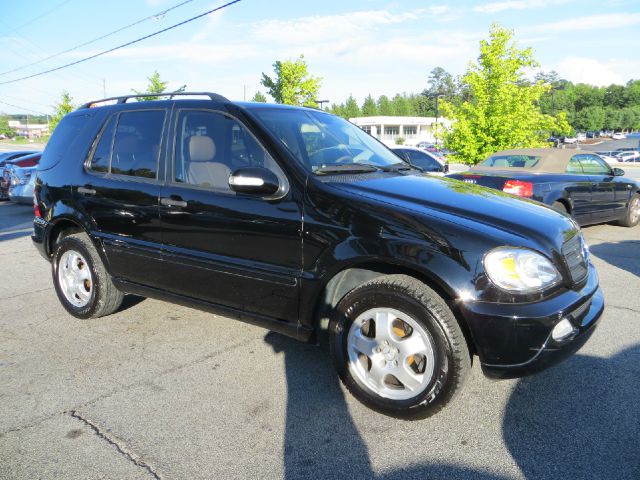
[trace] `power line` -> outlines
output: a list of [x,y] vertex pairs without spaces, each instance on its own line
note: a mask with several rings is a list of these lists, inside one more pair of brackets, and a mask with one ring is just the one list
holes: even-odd
[[72,0],[65,0],[59,4],[39,15],[14,28],[0,34],[2,36],[16,31],[24,27],[33,23],[43,17],[48,15],[71,1]]
[[4,101],[0,101],[0,104],[2,104],[16,108],[40,115],[47,115],[47,114],[29,109],[25,107],[23,107],[5,102]]
[[51,55],[31,63],[6,71],[0,73],[0,76],[21,70],[41,63],[86,46],[94,43],[114,35],[122,31],[130,28],[151,19],[156,19],[165,15],[169,12],[193,1],[194,0],[187,0],[162,11],[138,20],[130,24],[117,29],[111,32],[60,52]]
[[7,81],[0,82],[0,85],[10,84],[60,70],[92,59],[134,44],[170,30],[183,25],[200,18],[240,2],[242,0],[234,0],[223,5],[207,11],[203,13],[163,29],[137,39],[90,56],[64,65],[34,74]]

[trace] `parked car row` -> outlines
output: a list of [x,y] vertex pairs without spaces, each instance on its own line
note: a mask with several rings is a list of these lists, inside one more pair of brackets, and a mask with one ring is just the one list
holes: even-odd
[[41,157],[41,152],[25,151],[7,152],[0,154],[0,200],[4,200],[9,199],[16,202],[29,204],[33,202],[33,182],[31,181]]

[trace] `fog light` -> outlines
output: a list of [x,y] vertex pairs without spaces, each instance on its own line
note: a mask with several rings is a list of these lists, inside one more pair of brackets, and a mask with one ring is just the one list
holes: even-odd
[[575,329],[569,320],[565,318],[558,323],[552,330],[552,336],[553,340],[560,342],[566,340],[577,332],[577,329]]

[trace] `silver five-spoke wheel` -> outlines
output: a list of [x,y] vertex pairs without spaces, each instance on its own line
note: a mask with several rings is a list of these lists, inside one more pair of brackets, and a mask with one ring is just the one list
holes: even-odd
[[634,224],[638,222],[640,218],[640,197],[636,196],[631,200],[631,203],[629,207],[630,209],[630,221]]
[[347,340],[347,351],[349,359],[349,369],[361,385],[379,396],[395,400],[405,400],[416,396],[428,386],[433,376],[435,360],[433,343],[427,331],[415,320],[403,312],[389,308],[374,308],[361,313],[351,325]]
[[93,280],[91,271],[87,262],[81,254],[73,250],[67,250],[62,255],[59,261],[58,274],[58,282],[61,290],[67,300],[73,305],[80,308],[85,307],[91,299],[93,287]]

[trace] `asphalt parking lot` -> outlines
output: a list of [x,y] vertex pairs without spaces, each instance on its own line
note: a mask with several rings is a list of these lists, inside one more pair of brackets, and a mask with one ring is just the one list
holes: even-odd
[[492,381],[483,377],[476,363],[462,395],[440,413],[424,421],[406,422],[382,416],[362,406],[341,388],[324,347],[302,344],[264,330],[217,316],[157,301],[129,297],[122,311],[102,319],[83,321],[71,317],[60,306],[52,286],[49,266],[31,246],[31,208],[0,202],[0,479],[134,479],[331,478],[342,479],[529,479],[552,478],[591,479],[639,479],[640,470],[640,226],[630,229],[605,224],[584,228],[606,297],[607,307],[598,330],[582,350],[566,362],[536,376],[518,380]]

